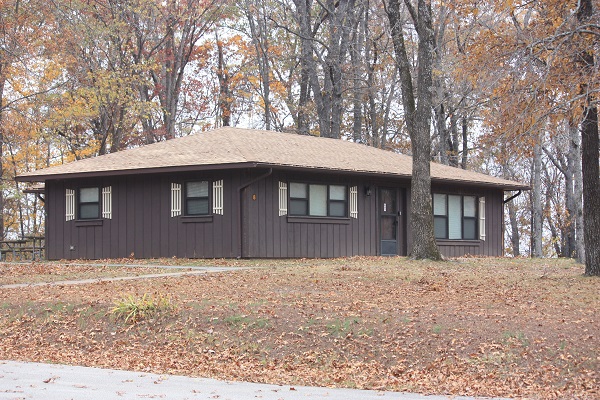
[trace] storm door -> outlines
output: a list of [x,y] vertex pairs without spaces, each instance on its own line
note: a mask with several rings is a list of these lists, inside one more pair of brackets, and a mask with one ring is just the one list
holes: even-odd
[[399,207],[398,190],[389,188],[380,188],[379,204],[380,226],[381,255],[398,255],[398,239],[399,231],[398,227]]

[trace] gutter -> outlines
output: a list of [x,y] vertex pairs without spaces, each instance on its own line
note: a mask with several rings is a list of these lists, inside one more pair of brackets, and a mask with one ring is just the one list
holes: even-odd
[[243,244],[243,230],[242,232],[243,225],[242,194],[243,190],[253,184],[270,176],[273,172],[273,168],[269,168],[267,172],[243,184],[238,187],[238,212],[239,216],[238,221],[238,259],[242,258]]
[[522,190],[518,190],[518,192],[514,195],[503,201],[503,204],[505,204],[517,197],[522,193]]

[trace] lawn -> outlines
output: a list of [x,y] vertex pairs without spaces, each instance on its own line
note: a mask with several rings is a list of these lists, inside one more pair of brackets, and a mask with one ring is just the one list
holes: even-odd
[[98,279],[131,276],[138,276],[154,274],[160,274],[190,271],[190,269],[182,267],[181,269],[144,267],[145,268],[121,266],[101,265],[86,265],[87,263],[83,263],[80,265],[71,265],[63,263],[46,263],[34,262],[29,264],[16,264],[8,263],[0,264],[0,286],[4,285],[19,284],[32,284],[44,282],[55,282],[88,279]]
[[[600,279],[582,277],[583,267],[569,260],[548,260],[467,258],[438,263],[392,258],[359,258],[326,260],[218,260],[188,261],[194,265],[251,266],[255,268],[193,276],[21,289],[0,289],[0,359],[26,360],[274,383],[380,389],[436,394],[544,398],[600,398]],[[137,302],[146,295],[146,299],[161,299],[152,310],[127,321],[114,310],[119,303]],[[48,268],[59,268],[65,273],[76,267],[52,262]],[[1,271],[3,280],[27,266]],[[178,260],[170,262],[183,266],[187,261]]]

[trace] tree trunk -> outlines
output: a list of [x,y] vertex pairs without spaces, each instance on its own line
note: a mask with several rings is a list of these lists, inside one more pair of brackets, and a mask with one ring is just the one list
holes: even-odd
[[582,202],[583,188],[581,149],[581,141],[579,129],[576,125],[570,122],[569,124],[570,138],[570,145],[573,161],[573,169],[574,191],[573,195],[574,201],[575,240],[576,257],[578,262],[585,263],[584,229],[583,212]]
[[[520,238],[519,225],[517,215],[517,211],[518,207],[515,205],[516,197],[508,202],[507,205],[509,219],[510,225],[510,238],[513,256],[517,257],[521,255],[520,246]],[[506,179],[514,179],[515,177],[511,167],[510,168],[508,160],[503,166],[503,177]]]
[[5,240],[4,217],[4,190],[2,189],[4,186],[4,170],[3,166],[4,156],[4,123],[3,119],[4,115],[4,96],[3,98],[5,84],[4,73],[5,66],[1,59],[0,62],[0,240]]
[[231,116],[232,111],[231,108],[232,103],[231,92],[229,86],[229,76],[224,61],[223,46],[217,37],[218,62],[217,75],[219,82],[219,86],[220,90],[219,95],[219,109],[221,117],[222,126],[230,126]]
[[306,26],[310,26],[309,17],[308,13],[302,13],[308,6],[301,0],[295,0],[297,14],[298,14],[301,35],[300,44],[301,49],[300,62],[300,80],[299,85],[300,87],[299,94],[297,120],[297,129],[300,134],[309,135],[309,118],[307,110],[310,92],[310,79],[312,56],[312,45],[309,38],[304,36],[307,32]]
[[451,149],[451,153],[449,159],[449,165],[455,167],[459,167],[459,149],[458,126],[458,117],[455,111],[450,117],[450,131],[451,133],[449,139],[449,144]]
[[341,134],[342,115],[344,111],[343,96],[344,66],[350,43],[350,32],[357,20],[354,10],[355,0],[347,0],[339,1],[329,0],[319,3],[323,8],[321,22],[328,22],[329,30],[327,36],[326,53],[325,58],[318,56],[323,72],[323,85],[319,80],[316,63],[313,57],[317,53],[313,49],[313,42],[316,29],[311,28],[311,3],[306,0],[293,0],[298,18],[303,45],[303,49],[301,61],[308,70],[308,76],[318,117],[320,137],[340,138]]
[[468,122],[467,117],[463,116],[461,120],[462,120],[462,155],[461,168],[463,169],[467,169],[468,153]]
[[517,257],[521,255],[520,248],[520,240],[519,225],[517,220],[516,207],[514,204],[514,199],[508,202],[508,211],[510,224],[511,234],[511,244],[513,256]]
[[541,193],[542,187],[541,180],[542,154],[541,135],[536,142],[534,149],[533,169],[532,178],[533,179],[532,186],[532,211],[531,234],[531,257],[543,257],[542,250],[542,202]]
[[[411,210],[412,216],[410,226],[413,237],[413,242],[410,254],[413,259],[430,259],[441,260],[441,256],[434,237],[431,189],[430,162],[431,145],[430,136],[430,129],[432,109],[432,73],[433,39],[431,9],[430,1],[418,0],[417,20],[413,22],[418,33],[418,48],[417,103],[414,95],[409,62],[405,44],[403,28],[401,22],[401,8],[399,0],[390,0],[386,11],[390,24],[393,44],[400,75],[402,99],[407,128],[411,139],[411,146],[413,154],[411,188]],[[411,7],[410,3],[406,0],[406,6]]]
[[[584,108],[583,120],[581,124],[582,140],[582,166],[583,188],[583,216],[585,221],[584,230],[585,252],[585,275],[600,276],[600,175],[599,160],[600,156],[599,145],[598,111],[591,94],[587,94],[587,103]],[[583,72],[582,76],[592,76],[594,72],[594,55],[591,49],[583,49],[578,60]],[[587,22],[593,15],[592,0],[581,0],[577,15],[578,22]],[[582,81],[582,93],[588,93],[588,84]]]
[[[259,69],[261,93],[263,100],[263,106],[265,129],[270,131],[271,127],[270,83],[269,66],[269,41],[267,31],[266,19],[264,3],[259,4],[257,0],[251,5],[249,0],[245,0],[245,10],[250,29],[251,37],[255,50]],[[256,15],[256,19],[252,12],[253,10]]]
[[[375,73],[375,67],[378,61],[378,53],[377,48],[374,48],[372,52],[373,59],[367,61],[367,66],[368,70],[367,74],[368,106],[368,112],[370,124],[371,140],[371,145],[375,147],[381,148],[382,141],[380,137],[379,130],[378,115],[376,103]],[[369,57],[370,50],[366,56]]]
[[[312,91],[318,118],[320,136],[325,137],[330,137],[330,118],[331,106],[330,97],[326,94],[329,87],[330,76],[327,72],[324,77],[324,90],[322,91],[317,72],[316,63],[313,57],[313,46],[314,34],[311,25],[311,3],[307,0],[293,0],[296,10],[300,31],[300,35],[302,42],[301,62],[302,68],[301,83],[306,79],[307,84],[306,93],[300,93],[300,98],[299,112],[305,113],[303,103],[304,99],[308,104],[309,88]],[[302,115],[308,119],[306,114]],[[301,91],[304,89],[301,84]],[[299,115],[299,124],[301,119]],[[305,132],[308,133],[308,128]]]
[[[436,102],[440,101],[438,105],[437,103],[434,108],[434,112],[436,123],[435,125],[437,130],[438,136],[438,150],[440,163],[445,165],[449,165],[449,152],[447,146],[449,133],[446,125],[445,110],[444,106],[441,102],[441,98],[444,97],[439,93],[442,89],[437,86],[442,84],[438,82],[436,83],[435,92],[438,93],[436,97]],[[437,78],[436,81],[440,81]]]
[[599,143],[598,118],[597,107],[590,102],[586,108],[586,112],[582,124],[582,150],[583,202],[584,231],[585,253],[585,275],[600,276],[600,189],[599,168],[598,161],[600,156],[599,151]]
[[352,37],[352,45],[350,49],[351,69],[353,74],[352,79],[353,83],[352,87],[353,99],[352,98],[353,106],[353,124],[352,137],[354,142],[358,143],[362,143],[362,108],[363,90],[361,86],[362,74],[360,63],[360,54],[362,50],[362,42],[358,30],[355,31]]
[[568,135],[569,149],[566,156],[566,173],[564,174],[565,180],[565,205],[568,215],[567,222],[565,227],[564,250],[566,257],[576,257],[576,212],[577,204],[582,200],[576,199],[574,190],[575,184],[574,176],[576,153],[571,136],[570,127],[567,127],[568,131]]

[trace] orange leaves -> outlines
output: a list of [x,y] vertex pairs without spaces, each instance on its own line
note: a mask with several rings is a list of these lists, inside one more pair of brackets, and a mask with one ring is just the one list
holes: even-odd
[[[599,300],[596,283],[580,278],[582,267],[569,260],[461,259],[441,264],[409,261],[403,258],[358,257],[344,260],[222,260],[218,263],[270,266],[262,269],[190,277],[45,288],[1,291],[0,358],[43,360],[138,370],[297,385],[316,385],[416,391],[421,393],[484,396],[550,398],[592,398],[598,395],[598,338],[593,332],[598,323]],[[180,307],[174,312],[140,321],[136,326],[124,326],[106,315],[118,293],[170,293]],[[42,265],[2,268],[2,277],[33,277],[40,271],[52,275],[69,272],[80,274],[99,268],[98,274],[109,272],[101,267],[65,267]],[[214,264],[213,260],[193,262]]]

